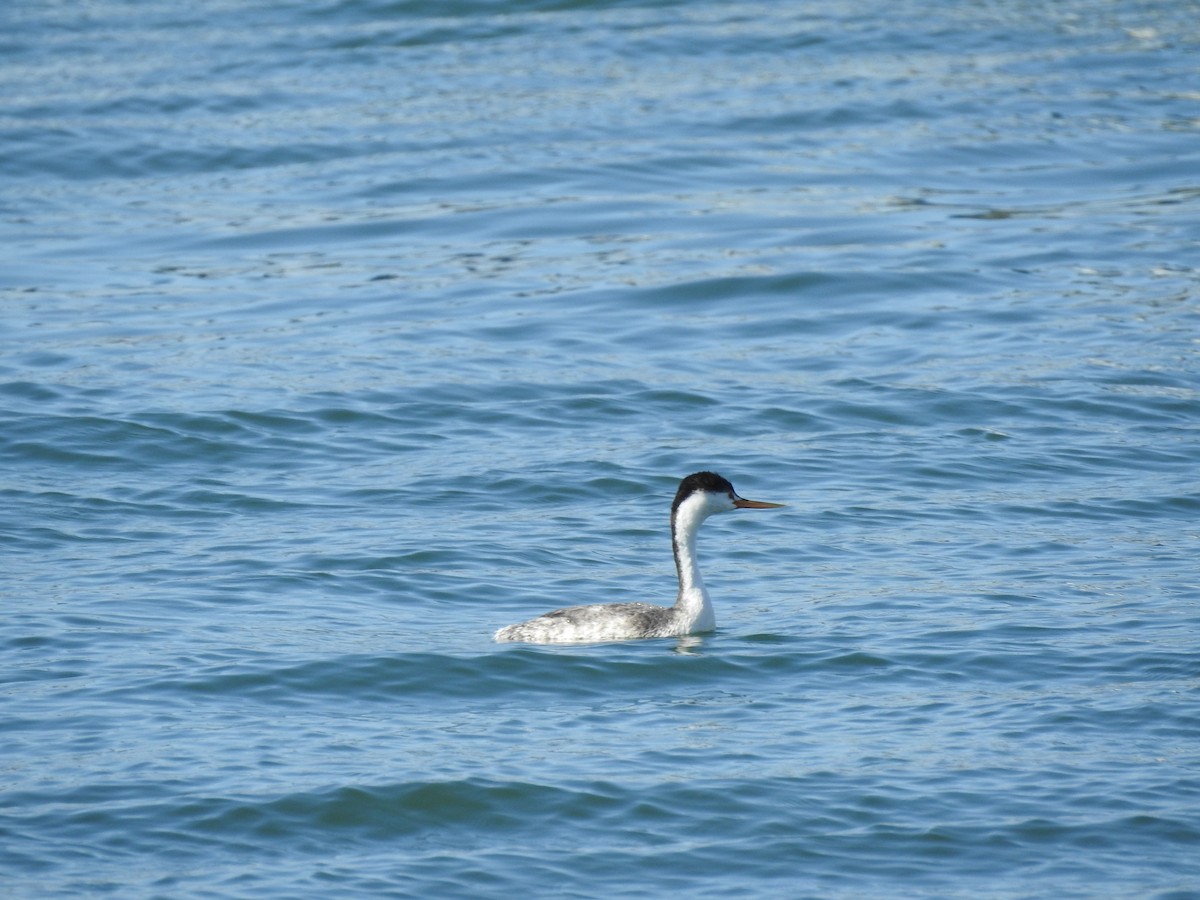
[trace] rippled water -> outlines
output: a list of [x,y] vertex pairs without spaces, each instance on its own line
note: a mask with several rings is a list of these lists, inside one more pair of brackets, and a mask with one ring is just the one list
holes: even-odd
[[[994,897],[1200,897],[1200,524],[1200,63],[1200,6],[1193,2],[934,3],[488,2],[161,3],[22,4],[0,11],[0,240],[0,533],[2,537],[0,872],[10,896],[399,896]],[[722,471],[744,495],[790,507],[711,520],[699,541],[719,630],[684,640],[550,647],[492,644],[495,628],[568,603],[674,599],[666,512],[678,478],[701,467]]]

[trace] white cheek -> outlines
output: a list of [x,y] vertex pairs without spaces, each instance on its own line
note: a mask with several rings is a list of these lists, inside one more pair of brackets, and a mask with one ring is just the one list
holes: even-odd
[[704,515],[709,515],[722,512],[730,511],[736,508],[731,497],[726,494],[715,493],[705,494],[705,500]]
[[736,508],[728,495],[717,493],[695,493],[688,497],[679,508],[678,515],[681,522],[695,521],[699,522],[714,514],[729,511]]

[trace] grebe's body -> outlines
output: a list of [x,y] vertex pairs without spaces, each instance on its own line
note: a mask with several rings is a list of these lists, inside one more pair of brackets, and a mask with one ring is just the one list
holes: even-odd
[[682,479],[672,506],[671,525],[674,556],[679,582],[679,593],[672,608],[635,602],[570,607],[553,611],[528,621],[502,628],[494,634],[497,641],[549,643],[592,642],[679,636],[710,631],[715,627],[715,616],[711,600],[702,580],[695,553],[696,536],[701,523],[712,514],[741,508],[762,509],[779,507],[783,504],[745,500],[737,495],[729,481],[712,472],[699,472]]

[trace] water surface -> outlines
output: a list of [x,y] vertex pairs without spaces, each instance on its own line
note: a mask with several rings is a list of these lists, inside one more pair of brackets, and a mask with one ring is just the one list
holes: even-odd
[[[1021,897],[1200,896],[1198,489],[1199,6],[1191,2],[938,3],[484,2],[101,2],[6,9],[0,108],[0,454],[2,759],[0,870],[13,897],[370,896]],[[568,603],[674,599],[666,512],[679,477],[716,468],[746,495],[790,508],[710,520],[699,543],[719,630],[687,640],[553,647],[492,644],[495,628]]]

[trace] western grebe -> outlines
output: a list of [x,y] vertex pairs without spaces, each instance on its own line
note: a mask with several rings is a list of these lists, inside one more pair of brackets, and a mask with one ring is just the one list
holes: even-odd
[[785,504],[745,500],[738,495],[729,481],[714,472],[697,472],[682,479],[671,507],[671,526],[674,556],[679,582],[677,600],[672,607],[633,602],[577,606],[555,610],[528,621],[501,628],[494,635],[496,641],[547,643],[590,642],[679,636],[714,630],[715,618],[711,600],[703,584],[695,553],[696,536],[701,523],[712,514],[734,510],[778,508]]

